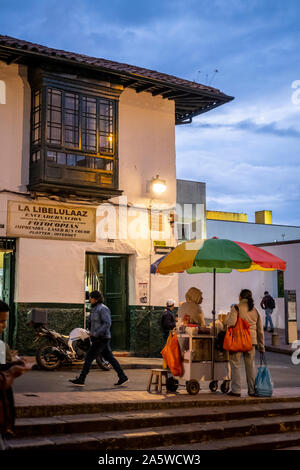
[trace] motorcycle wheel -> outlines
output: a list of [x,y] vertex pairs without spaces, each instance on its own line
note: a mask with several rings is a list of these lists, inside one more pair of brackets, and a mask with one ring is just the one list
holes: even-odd
[[53,370],[58,368],[61,364],[61,360],[53,351],[53,346],[49,345],[45,346],[43,346],[39,348],[36,355],[36,359],[37,363],[42,369],[47,370]]
[[100,369],[104,371],[108,371],[112,368],[111,364],[105,361],[105,363],[100,355],[96,359],[96,361]]

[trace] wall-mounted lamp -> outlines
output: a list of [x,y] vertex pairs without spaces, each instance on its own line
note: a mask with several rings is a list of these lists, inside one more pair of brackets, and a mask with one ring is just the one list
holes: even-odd
[[159,178],[159,175],[156,175],[156,177],[152,179],[151,186],[151,190],[156,194],[161,194],[165,192],[167,187],[166,182],[165,180]]

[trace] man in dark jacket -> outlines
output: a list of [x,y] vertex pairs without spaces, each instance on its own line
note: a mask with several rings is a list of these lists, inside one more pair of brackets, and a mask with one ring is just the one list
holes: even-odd
[[167,341],[169,334],[170,331],[174,329],[176,325],[176,321],[174,312],[173,311],[175,307],[174,304],[175,302],[172,300],[168,300],[166,304],[167,305],[167,309],[163,312],[161,322],[161,324],[163,332],[164,339]]
[[264,330],[266,331],[268,328],[268,323],[270,323],[270,328],[269,332],[274,332],[274,328],[272,320],[271,315],[275,306],[275,302],[273,298],[268,292],[269,291],[264,291],[264,296],[260,304],[263,310],[265,310],[265,315],[266,313],[265,320],[265,325]]
[[86,377],[89,372],[92,362],[101,354],[112,366],[118,375],[119,379],[115,386],[119,386],[128,382],[128,378],[125,374],[119,363],[114,357],[110,348],[110,342],[111,336],[110,332],[111,322],[111,314],[109,308],[103,304],[103,295],[98,291],[93,291],[90,295],[90,302],[92,306],[90,317],[90,332],[91,346],[87,353],[81,374],[78,378],[69,381],[78,386],[84,386]]

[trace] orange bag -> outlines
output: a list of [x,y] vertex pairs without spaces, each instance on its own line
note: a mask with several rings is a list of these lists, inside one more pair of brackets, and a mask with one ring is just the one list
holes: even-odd
[[172,334],[170,333],[166,344],[161,353],[163,357],[164,361],[169,368],[173,376],[177,376],[182,377],[183,373],[181,354],[176,333]]
[[246,352],[251,350],[253,346],[252,345],[251,335],[249,329],[250,327],[247,321],[240,318],[239,313],[238,314],[237,321],[235,327],[228,327],[225,336],[223,345],[223,349],[227,351],[234,352]]

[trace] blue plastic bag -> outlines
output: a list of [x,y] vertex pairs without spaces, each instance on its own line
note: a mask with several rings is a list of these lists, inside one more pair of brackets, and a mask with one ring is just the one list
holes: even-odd
[[[265,358],[261,359],[261,364],[259,368],[258,367],[258,372],[255,381],[255,395],[259,397],[271,397],[273,393],[273,384],[271,378],[270,373],[266,364]],[[264,360],[265,364],[263,366],[262,364],[262,360]]]

